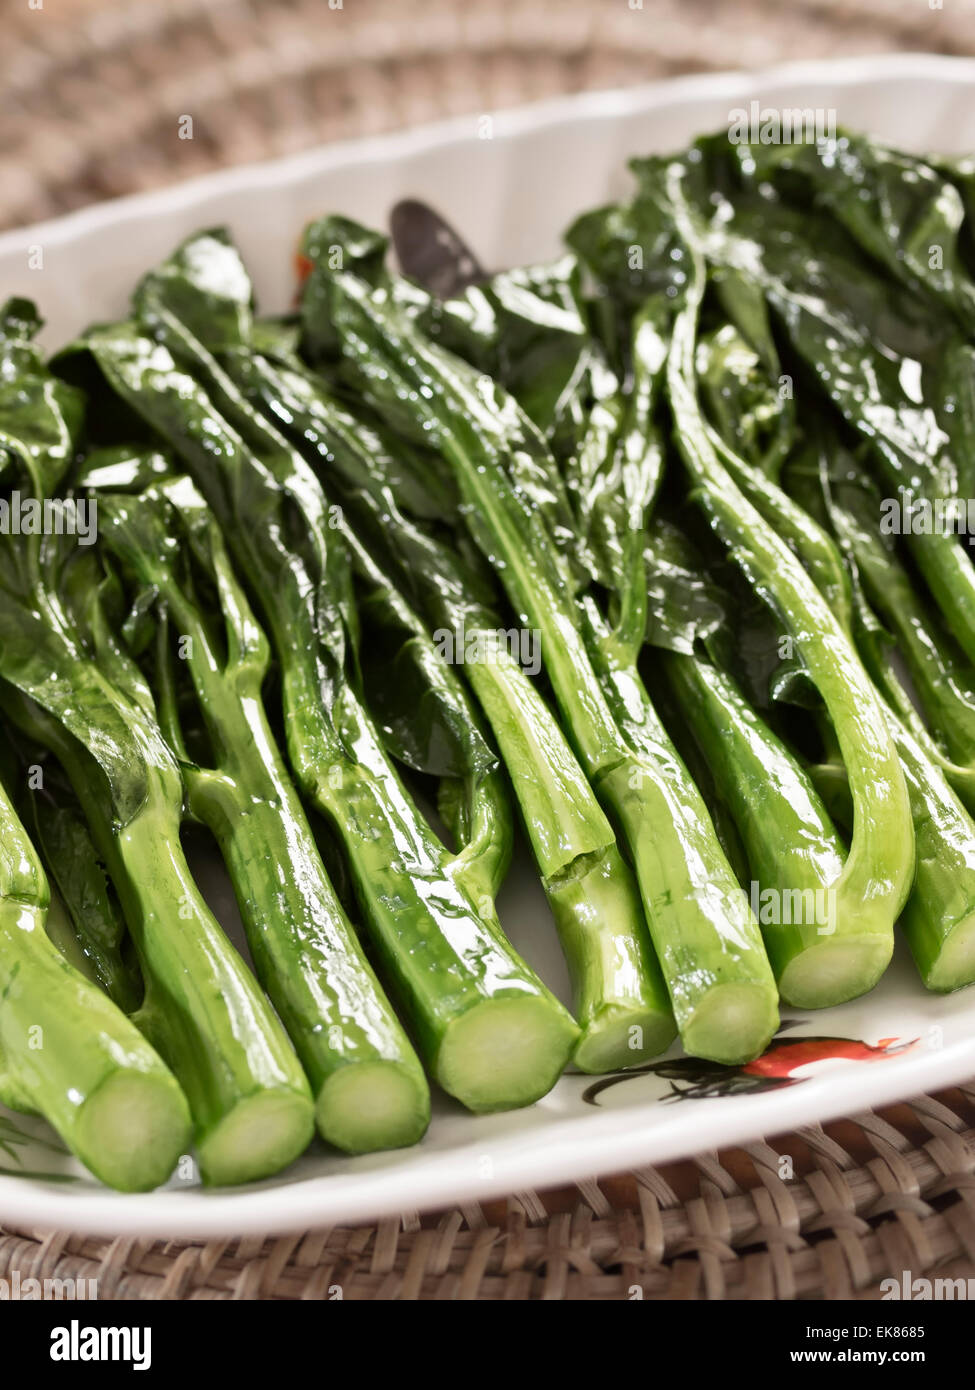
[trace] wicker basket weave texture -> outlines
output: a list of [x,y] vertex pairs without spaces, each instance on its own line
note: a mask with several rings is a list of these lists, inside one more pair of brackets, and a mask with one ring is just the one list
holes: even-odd
[[[0,0],[4,40],[0,57],[0,188],[0,226],[38,220],[98,199],[178,180],[228,164],[271,157],[320,143],[473,111],[488,111],[558,93],[629,84],[675,73],[898,49],[975,53],[975,0],[952,0],[935,10],[924,0],[784,0],[543,0],[341,0],[233,0],[68,0],[33,10],[22,0]],[[193,116],[193,139],[180,139],[180,117]]]
[[959,1278],[975,1274],[975,1084],[953,1091],[720,1153],[702,1153],[686,1163],[603,1178],[541,1194],[526,1191],[503,1200],[420,1217],[414,1212],[370,1226],[331,1228],[275,1238],[173,1243],[0,1229],[0,1277],[96,1279],[99,1299],[472,1300],[877,1299],[884,1278]]

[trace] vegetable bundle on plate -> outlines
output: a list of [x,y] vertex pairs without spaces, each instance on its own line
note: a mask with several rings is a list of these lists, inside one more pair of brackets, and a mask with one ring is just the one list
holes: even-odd
[[[447,299],[389,269],[384,238],[341,217],[305,229],[301,307],[290,320],[257,320],[247,268],[223,231],[197,233],[137,286],[127,320],[95,327],[45,363],[33,305],[12,300],[0,316],[0,1100],[44,1115],[93,1173],[122,1190],[157,1186],[192,1145],[205,1183],[266,1178],[299,1156],[314,1134],[349,1154],[416,1143],[430,1122],[430,1081],[475,1113],[528,1105],[546,1094],[567,1066],[598,1073],[644,1063],[679,1039],[690,1054],[733,1065],[760,1055],[778,1026],[779,1001],[808,1010],[845,1002],[875,986],[902,931],[928,989],[951,990],[975,981],[975,573],[963,534],[975,441],[975,207],[967,173],[847,137],[812,145],[751,147],[718,135],[675,158],[636,161],[633,200],[581,216],[556,263],[481,278]],[[518,833],[534,859],[570,973],[571,1013],[511,946],[495,905]],[[212,916],[184,845],[202,831],[217,846],[236,894],[250,959],[244,959]]]

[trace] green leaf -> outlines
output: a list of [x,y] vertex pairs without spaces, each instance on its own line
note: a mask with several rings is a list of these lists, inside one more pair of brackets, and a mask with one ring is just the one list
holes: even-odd
[[78,391],[51,376],[32,340],[42,323],[33,304],[26,300],[10,299],[0,309],[0,479],[18,486],[28,481],[37,499],[52,496],[70,467],[76,451],[84,414],[84,403]]

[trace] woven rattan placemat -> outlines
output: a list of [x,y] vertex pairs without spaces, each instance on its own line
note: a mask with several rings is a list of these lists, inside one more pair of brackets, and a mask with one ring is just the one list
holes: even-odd
[[882,1279],[967,1278],[975,1271],[975,1083],[959,1089],[720,1153],[700,1153],[687,1162],[581,1182],[576,1187],[516,1194],[504,1200],[421,1216],[409,1214],[368,1226],[324,1229],[283,1237],[181,1243],[0,1230],[0,1278],[97,1280],[98,1299],[470,1300],[775,1299],[877,1299]]
[[[85,203],[330,141],[472,111],[487,111],[563,92],[633,83],[682,72],[900,49],[975,53],[975,0],[738,0],[341,0],[0,0],[0,228],[51,217]],[[0,1277],[97,1279],[101,1299],[347,1298],[581,1299],[664,1298],[876,1298],[883,1278],[975,1275],[975,1082],[967,1087],[730,1151],[479,1206],[280,1238],[177,1243],[0,1229]],[[180,117],[193,115],[194,140],[179,140]]]
[[[629,84],[683,72],[901,49],[975,53],[975,0],[603,0],[0,0],[0,227],[39,220],[98,199],[178,180],[229,164],[271,157],[320,143],[473,111],[488,111],[559,93]],[[193,116],[193,140],[179,138],[181,117]]]

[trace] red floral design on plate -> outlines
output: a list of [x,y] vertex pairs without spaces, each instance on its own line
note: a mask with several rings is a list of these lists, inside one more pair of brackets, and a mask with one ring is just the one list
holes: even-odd
[[606,1076],[590,1085],[583,1094],[584,1101],[597,1106],[599,1095],[618,1084],[648,1074],[670,1080],[670,1093],[660,1099],[666,1102],[685,1099],[699,1099],[766,1092],[801,1083],[810,1078],[794,1075],[800,1068],[824,1060],[839,1059],[854,1062],[877,1062],[901,1055],[917,1046],[920,1039],[902,1041],[896,1037],[883,1038],[873,1045],[858,1039],[818,1036],[782,1037],[795,1023],[786,1023],[779,1031],[764,1054],[743,1066],[728,1066],[692,1057],[667,1059]]

